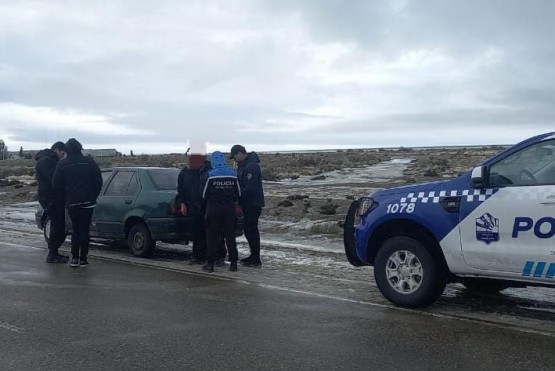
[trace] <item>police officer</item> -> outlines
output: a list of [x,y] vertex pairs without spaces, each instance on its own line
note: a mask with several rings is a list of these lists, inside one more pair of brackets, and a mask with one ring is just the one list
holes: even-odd
[[38,184],[38,201],[50,219],[50,234],[48,240],[48,254],[46,260],[47,263],[66,263],[69,257],[59,254],[58,250],[65,240],[66,236],[65,221],[65,214],[64,201],[62,195],[55,193],[52,184],[52,180],[55,168],[59,160],[65,156],[65,146],[63,142],[59,141],[52,145],[50,149],[45,149],[38,152],[35,157],[36,161],[35,170],[36,177]]
[[82,144],[73,137],[66,142],[65,146],[67,157],[59,161],[54,172],[53,181],[54,190],[64,196],[66,206],[73,225],[73,232],[71,238],[71,248],[72,258],[70,264],[71,267],[84,267],[88,266],[88,262],[87,258],[89,246],[89,237],[90,225],[97,198],[101,190],[103,181],[100,169],[92,157],[82,155]]
[[207,243],[207,260],[202,269],[208,272],[214,272],[214,263],[217,256],[222,234],[223,236],[229,253],[230,271],[236,271],[237,267],[238,253],[236,243],[235,229],[236,221],[236,205],[240,195],[240,188],[235,171],[228,168],[224,154],[221,152],[217,151],[212,154],[211,165],[213,169],[208,172],[208,178],[205,185],[203,193],[203,198],[207,201],[205,219]]
[[244,234],[249,244],[250,252],[250,256],[241,260],[244,266],[257,267],[261,266],[260,251],[260,235],[258,227],[258,223],[262,209],[265,205],[259,156],[254,152],[247,153],[245,147],[241,145],[234,145],[231,149],[230,154],[230,158],[235,160],[238,165],[238,178],[241,189],[241,197],[239,202],[242,208],[244,219]]

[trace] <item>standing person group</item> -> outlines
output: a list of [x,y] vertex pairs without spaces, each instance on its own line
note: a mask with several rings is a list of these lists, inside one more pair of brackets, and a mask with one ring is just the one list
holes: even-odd
[[[200,167],[202,155],[191,155],[188,160],[188,166],[182,170],[178,178],[178,197],[183,215],[193,217],[193,257],[190,264],[198,264],[204,262],[203,270],[213,273],[215,263],[222,254],[225,258],[225,245],[229,251],[230,271],[236,271],[238,256],[235,235],[237,206],[241,207],[244,219],[244,234],[249,244],[250,256],[240,260],[245,267],[260,267],[262,264],[260,256],[260,236],[258,224],[262,209],[265,205],[259,156],[254,152],[248,153],[243,145],[236,145],[231,148],[229,159],[234,159],[238,166],[238,172],[228,168],[226,159],[222,152],[217,151],[212,154],[211,164]],[[202,193],[197,192],[200,184],[203,189]]]
[[39,203],[50,220],[50,232],[48,238],[48,254],[46,260],[47,263],[66,263],[69,257],[59,254],[58,250],[66,238],[65,213],[64,201],[60,194],[54,191],[52,183],[53,175],[58,161],[65,156],[65,147],[64,143],[59,141],[53,144],[50,149],[45,149],[38,152],[35,157],[36,163],[35,168],[35,172],[38,185],[38,190],[37,194]]
[[88,266],[89,233],[92,216],[96,202],[101,190],[103,182],[100,169],[92,157],[82,155],[82,146],[80,142],[71,137],[65,144],[66,157],[58,162],[53,175],[52,182],[54,191],[64,202],[72,222],[73,229],[71,239],[71,257],[70,267],[84,267]]
[[[206,255],[207,247],[205,222],[206,210],[206,202],[203,198],[203,194],[204,186],[208,178],[208,173],[212,168],[211,163],[205,155],[193,153],[188,158],[188,163],[179,174],[177,189],[178,193],[177,198],[182,216],[190,217],[192,224],[192,258],[190,262],[191,265],[206,263]],[[215,266],[223,266],[227,252],[222,236],[220,239],[217,257],[215,261]]]
[[[231,148],[230,159],[234,159],[238,166],[237,172],[229,168],[224,153],[217,151],[213,153],[211,162],[207,162],[204,155],[190,155],[188,166],[178,176],[178,197],[182,215],[192,217],[193,256],[192,264],[204,263],[203,270],[213,273],[215,262],[229,253],[230,271],[237,271],[238,254],[235,236],[237,207],[241,206],[244,219],[244,232],[250,248],[250,256],[240,260],[245,267],[261,267],[260,250],[260,236],[258,224],[264,202],[264,198],[259,156],[254,152],[248,153],[242,145],[236,145]],[[82,144],[72,137],[66,143],[58,142],[37,154],[36,174],[39,185],[38,200],[51,219],[51,228],[48,245],[47,263],[66,263],[69,257],[57,253],[59,248],[65,239],[65,209],[67,208],[73,227],[71,242],[71,267],[88,267],[89,232],[92,215],[103,184],[101,172],[93,157],[82,155]]]
[[260,267],[262,263],[260,256],[260,235],[258,225],[262,209],[265,205],[259,157],[256,152],[247,153],[245,147],[237,144],[232,147],[230,153],[230,159],[234,159],[238,166],[237,174],[241,190],[241,196],[239,203],[242,208],[244,219],[244,233],[249,245],[250,251],[250,256],[240,260],[244,266],[253,267]]
[[66,143],[60,142],[54,143],[51,148],[39,151],[35,157],[37,161],[35,171],[38,184],[38,200],[50,219],[50,233],[48,237],[48,248],[47,263],[65,263],[69,260],[67,256],[59,254],[58,249],[66,239],[65,213],[66,207],[72,223],[71,249],[72,257],[70,267],[88,267],[87,254],[88,254],[90,225],[97,198],[101,190],[103,181],[99,167],[91,156],[82,156],[82,144],[74,138],[70,138]]

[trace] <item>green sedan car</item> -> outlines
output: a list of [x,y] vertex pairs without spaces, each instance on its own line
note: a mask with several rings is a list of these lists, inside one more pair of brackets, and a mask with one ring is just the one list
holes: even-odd
[[[90,234],[91,238],[114,240],[126,240],[130,250],[135,256],[148,257],[152,255],[156,245],[156,241],[187,244],[192,238],[192,219],[181,214],[176,204],[178,169],[172,168],[142,167],[119,167],[102,171],[104,182],[92,219]],[[38,228],[43,229],[45,238],[48,242],[50,222],[47,214],[39,207],[35,216]],[[238,217],[236,236],[242,235],[242,217]],[[71,234],[71,220],[66,216],[66,233]]]

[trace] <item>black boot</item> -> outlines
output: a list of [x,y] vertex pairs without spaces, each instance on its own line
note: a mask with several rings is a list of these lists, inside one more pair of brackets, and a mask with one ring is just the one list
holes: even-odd
[[72,258],[70,263],[70,267],[75,268],[79,267],[79,259],[77,258]]
[[214,262],[210,263],[206,262],[203,266],[202,269],[207,272],[209,273],[213,273],[214,271]]
[[252,258],[252,259],[243,263],[243,266],[250,267],[260,267],[262,264],[260,258]]
[[56,252],[54,253],[50,253],[47,255],[46,262],[49,263],[65,263],[68,261],[69,257],[64,255],[59,254]]
[[249,256],[245,258],[240,259],[240,262],[243,263],[250,262],[248,261],[252,260],[252,255]]
[[237,262],[232,262],[231,261],[230,266],[229,270],[233,272],[234,272],[238,270],[237,266]]

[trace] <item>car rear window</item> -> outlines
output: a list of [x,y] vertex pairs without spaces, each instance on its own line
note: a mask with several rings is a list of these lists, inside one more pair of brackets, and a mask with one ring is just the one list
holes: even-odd
[[148,174],[154,185],[157,190],[177,190],[177,181],[180,170],[178,169],[152,169],[147,171]]

